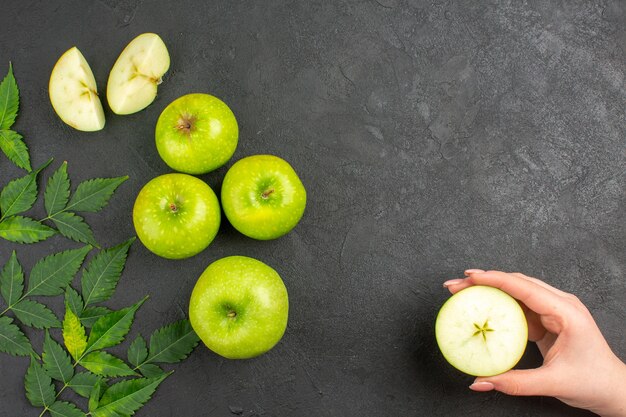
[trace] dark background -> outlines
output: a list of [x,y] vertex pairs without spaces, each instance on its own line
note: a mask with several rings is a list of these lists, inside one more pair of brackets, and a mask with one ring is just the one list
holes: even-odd
[[[154,127],[161,110],[175,98],[194,91],[215,94],[231,106],[240,124],[240,144],[233,159],[224,167],[203,177],[218,193],[224,173],[234,161],[248,155],[271,152],[290,161],[308,189],[308,206],[302,221],[289,235],[271,242],[256,242],[237,233],[226,221],[211,247],[189,260],[171,261],[156,257],[136,241],[116,295],[107,304],[116,309],[150,294],[151,298],[138,313],[132,333],[148,336],[155,328],[184,316],[194,282],[208,264],[223,256],[238,254],[255,257],[273,266],[282,275],[290,294],[290,322],[281,344],[264,356],[248,361],[226,361],[200,346],[162,386],[138,416],[206,417],[232,415],[229,407],[242,407],[245,416],[588,416],[547,398],[514,398],[495,393],[477,394],[467,388],[473,379],[453,370],[441,357],[432,334],[437,310],[448,295],[441,284],[469,267],[522,271],[579,296],[587,304],[617,355],[626,359],[626,312],[625,119],[626,5],[620,1],[487,2],[390,0],[342,1],[71,1],[4,1],[0,18],[0,66],[4,75],[11,60],[21,91],[20,115],[14,128],[25,136],[35,166],[54,156],[56,162],[43,173],[43,182],[64,159],[74,184],[86,178],[130,175],[103,213],[86,216],[102,246],[112,246],[134,235],[131,213],[135,195],[149,179],[170,171],[155,152]],[[171,65],[153,105],[137,114],[117,117],[106,108],[106,129],[96,133],[77,132],[62,123],[49,104],[47,85],[52,66],[63,52],[76,44],[91,65],[103,97],[109,71],[124,46],[140,32],[158,32],[170,50]],[[28,359],[0,355],[0,416],[37,416],[24,396],[23,379]],[[0,242],[0,266],[14,248],[27,271],[43,255],[78,245],[58,237],[30,246]],[[0,186],[23,173],[0,157]],[[531,345],[520,367],[537,367],[541,358]],[[24,329],[40,351],[41,332]],[[30,215],[44,217],[40,201]]]

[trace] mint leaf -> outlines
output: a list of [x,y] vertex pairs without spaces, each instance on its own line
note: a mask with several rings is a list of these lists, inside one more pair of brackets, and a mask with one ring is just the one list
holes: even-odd
[[94,307],[88,307],[84,309],[80,316],[81,323],[86,327],[91,328],[95,323],[99,319],[103,316],[108,314],[112,311],[106,307],[100,306]]
[[113,178],[98,178],[85,181],[79,184],[66,207],[65,210],[92,212],[96,212],[102,209],[106,204],[118,186],[128,179],[128,176]]
[[14,323],[13,325],[13,320],[5,315],[0,318],[0,352],[2,352],[17,356],[27,356],[34,353],[28,339]]
[[104,351],[95,351],[88,354],[81,359],[79,363],[85,368],[94,374],[107,377],[131,376],[136,374],[124,361]]
[[28,172],[32,171],[28,149],[23,140],[23,137],[17,132],[10,130],[0,130],[0,148],[5,155],[17,166],[28,171]]
[[143,337],[140,334],[131,344],[128,350],[127,355],[129,363],[136,367],[145,361],[148,355],[147,344]]
[[147,298],[144,299],[130,307],[115,311],[103,316],[94,323],[89,336],[86,352],[90,352],[105,348],[114,346],[122,342],[124,338],[129,331],[133,321],[135,313]]
[[92,231],[82,217],[70,212],[59,212],[52,217],[52,220],[61,234],[66,237],[77,242],[87,243],[97,247],[98,245],[95,239]]
[[67,304],[63,324],[63,337],[65,346],[68,351],[74,360],[78,361],[84,353],[87,346],[87,338],[85,330],[77,316],[72,312]]
[[159,376],[165,374],[165,370],[164,372],[163,369],[156,365],[148,363],[146,363],[141,365],[138,369],[144,377],[150,378]]
[[15,315],[23,324],[39,329],[54,327],[60,327],[61,324],[58,319],[51,310],[50,310],[44,305],[32,300],[24,299],[11,308]]
[[75,406],[74,404],[67,402],[58,401],[49,406],[48,410],[52,417],[86,417],[86,414]]
[[32,357],[31,361],[25,377],[25,382],[26,396],[31,404],[36,407],[44,406],[45,407],[52,405],[54,402],[56,397],[54,387],[51,379],[45,372],[43,367]]
[[86,306],[87,305],[108,300],[112,296],[124,268],[129,248],[136,238],[132,238],[127,241],[114,247],[100,251],[89,263],[83,271],[81,279],[82,292]]
[[142,378],[123,381],[113,385],[107,389],[101,398],[97,409],[91,412],[92,417],[106,417],[131,416],[145,404],[151,397],[158,386],[168,375],[167,374],[154,378]]
[[68,202],[70,194],[70,181],[67,172],[67,162],[64,162],[54,173],[49,179],[44,194],[44,204],[47,214],[50,216],[64,209]]
[[62,294],[82,264],[84,259],[89,251],[91,250],[91,246],[84,246],[82,248],[60,252],[46,257],[38,261],[32,269],[30,274],[28,290],[26,295],[41,295],[52,296]]
[[66,384],[70,382],[74,374],[74,369],[72,365],[71,360],[66,351],[55,341],[51,338],[49,332],[46,331],[44,340],[42,358],[43,362],[43,366],[47,374],[52,378]]
[[198,343],[199,338],[191,326],[189,320],[184,319],[161,328],[153,333],[150,339],[150,344],[149,355],[145,362],[152,362],[173,363],[178,362],[187,357]]
[[100,381],[101,377],[95,375],[89,372],[81,372],[74,375],[74,376],[69,383],[68,386],[79,395],[89,399],[90,393],[95,385]]
[[19,101],[19,90],[13,74],[12,65],[10,62],[8,73],[0,84],[0,130],[9,129],[13,124],[18,113]]
[[0,238],[17,243],[35,243],[46,239],[55,234],[55,230],[29,217],[13,216],[6,219],[0,222]]
[[0,273],[0,291],[6,303],[10,307],[20,298],[23,292],[24,284],[24,275],[23,270],[17,258],[15,250],[13,251],[9,260]]
[[83,305],[83,301],[80,295],[77,291],[72,288],[70,284],[66,287],[65,298],[65,302],[70,308],[74,314],[80,317],[83,311],[84,306]]

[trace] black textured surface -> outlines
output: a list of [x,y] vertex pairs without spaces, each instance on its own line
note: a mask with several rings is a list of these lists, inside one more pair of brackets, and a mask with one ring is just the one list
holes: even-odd
[[[6,1],[0,14],[0,73],[11,59],[21,90],[21,112],[15,128],[24,135],[36,166],[50,157],[67,161],[73,181],[99,176],[131,175],[103,214],[87,216],[101,245],[112,246],[134,234],[130,215],[136,193],[150,178],[169,171],[155,151],[153,129],[160,111],[175,98],[189,92],[209,92],[225,100],[237,115],[241,132],[239,148],[230,164],[204,177],[217,191],[228,166],[245,155],[274,153],[290,161],[306,185],[310,197],[303,221],[292,233],[276,241],[258,242],[245,238],[226,224],[208,251],[185,261],[168,261],[152,255],[137,241],[111,307],[123,307],[150,293],[151,298],[139,312],[133,332],[146,335],[164,323],[183,317],[194,281],[210,262],[233,253],[255,257],[277,268],[290,291],[290,323],[282,342],[270,353],[250,361],[228,361],[199,347],[161,387],[156,395],[137,415],[166,417],[245,416],[584,416],[554,400],[471,393],[467,387],[471,381],[446,365],[436,347],[432,328],[437,310],[448,295],[440,284],[468,267],[520,270],[576,294],[588,305],[615,351],[626,358],[626,310],[625,119],[626,5],[621,1],[425,2],[410,0],[335,1],[76,1]],[[85,54],[104,93],[107,74],[123,47],[140,32],[157,31],[168,45],[173,64],[151,107],[132,116],[115,116],[108,110],[105,130],[90,135],[65,126],[52,111],[47,94],[48,76],[59,55],[75,44]],[[0,416],[36,416],[40,412],[28,405],[21,386],[28,359],[0,355]],[[36,245],[22,246],[0,241],[0,264],[15,247],[27,271],[41,255],[75,245],[59,237]],[[0,161],[0,185],[21,174],[2,157]],[[538,353],[531,347],[521,366],[538,366]]]

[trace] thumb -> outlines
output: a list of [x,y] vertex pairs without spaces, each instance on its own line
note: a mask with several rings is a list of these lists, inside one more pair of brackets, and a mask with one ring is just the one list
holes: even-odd
[[503,393],[516,396],[557,396],[555,391],[558,386],[545,368],[536,368],[538,369],[518,370],[512,370],[496,376],[476,378],[470,389],[477,391],[489,391],[494,389]]

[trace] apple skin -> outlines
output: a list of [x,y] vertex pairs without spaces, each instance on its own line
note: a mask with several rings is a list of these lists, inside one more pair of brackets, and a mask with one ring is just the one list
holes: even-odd
[[219,229],[221,217],[219,203],[217,197],[211,188],[201,180],[186,174],[173,173],[159,176],[148,182],[141,190],[136,199],[133,210],[133,221],[137,235],[146,248],[159,256],[170,259],[180,259],[190,257],[204,250],[214,239]]
[[[454,367],[467,374],[475,376],[493,376],[507,371],[515,366],[521,358],[527,345],[528,337],[528,328],[525,315],[519,303],[511,296],[496,288],[478,285],[466,288],[453,295],[442,306],[437,317],[435,327],[436,340],[445,359]],[[482,333],[481,328],[489,329]]]
[[231,359],[247,359],[263,354],[275,346],[282,337],[287,326],[289,302],[286,287],[276,271],[262,262],[252,258],[241,256],[231,256],[214,261],[200,276],[191,294],[189,309],[189,316],[192,326],[200,338],[209,349],[222,356]]
[[298,223],[302,217],[306,206],[307,195],[304,186],[296,173],[289,163],[279,157],[271,155],[257,155],[244,158],[236,162],[227,172],[222,185],[221,196],[222,205],[226,216],[235,229],[249,237],[260,240],[268,240],[280,237],[292,230]]
[[165,108],[158,119],[155,131],[155,140],[158,152],[161,157],[168,166],[177,171],[193,174],[203,174],[223,166],[233,155],[237,146],[239,133],[237,121],[233,113],[225,103],[217,98],[208,94],[195,93],[183,96],[175,100]]

